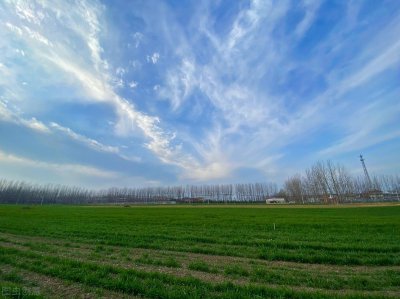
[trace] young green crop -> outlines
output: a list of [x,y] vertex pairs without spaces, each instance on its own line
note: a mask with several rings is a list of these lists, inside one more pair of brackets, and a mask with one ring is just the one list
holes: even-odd
[[400,295],[400,206],[390,206],[334,208],[317,207],[307,208],[273,208],[257,206],[233,207],[211,206],[137,207],[63,206],[33,206],[27,209],[17,205],[9,206],[0,206],[0,269],[9,268],[14,269],[3,277],[3,282],[19,284],[18,278],[24,279],[19,270],[29,271],[74,284],[151,298],[241,298],[264,297],[300,298],[343,297],[387,297]]

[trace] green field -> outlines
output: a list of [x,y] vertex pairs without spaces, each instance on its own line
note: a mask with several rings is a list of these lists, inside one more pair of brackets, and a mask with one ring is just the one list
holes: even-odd
[[0,284],[4,297],[17,296],[18,292],[30,297],[68,298],[72,297],[89,298],[93,297],[116,298],[124,297],[151,298],[373,298],[400,297],[400,206],[344,207],[329,208],[325,207],[217,206],[137,206],[125,207],[83,206],[4,206],[0,207]]

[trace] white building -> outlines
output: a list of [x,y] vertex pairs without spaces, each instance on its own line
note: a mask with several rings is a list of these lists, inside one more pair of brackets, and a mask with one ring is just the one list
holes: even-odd
[[277,204],[285,203],[285,199],[283,198],[268,198],[270,199],[266,199],[266,204],[268,204],[279,203]]

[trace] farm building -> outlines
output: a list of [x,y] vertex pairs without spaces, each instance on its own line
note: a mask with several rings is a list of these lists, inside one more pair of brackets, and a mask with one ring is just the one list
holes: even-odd
[[184,197],[186,198],[177,199],[176,202],[179,203],[201,203],[205,202],[205,201],[203,197]]
[[266,204],[281,203],[285,203],[285,199],[283,198],[269,198],[267,199],[266,200]]

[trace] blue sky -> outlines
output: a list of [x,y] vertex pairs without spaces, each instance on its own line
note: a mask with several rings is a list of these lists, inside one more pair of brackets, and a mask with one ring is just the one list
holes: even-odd
[[316,161],[329,159],[343,164],[355,175],[363,173],[357,156],[363,152],[371,174],[392,174],[400,171],[400,1],[351,1],[117,1],[5,1],[0,2],[0,177],[40,183],[61,183],[99,188],[113,186],[140,186],[234,182],[281,182],[288,176],[302,171]]

